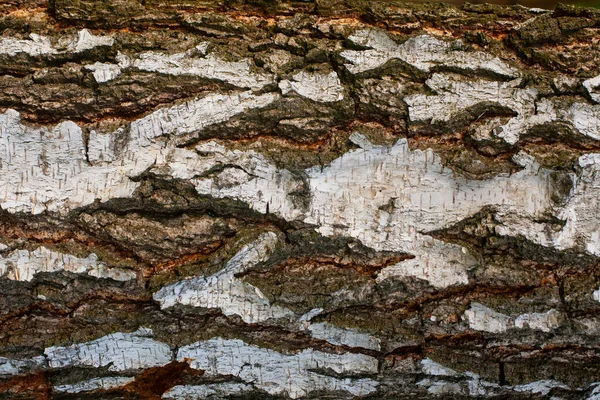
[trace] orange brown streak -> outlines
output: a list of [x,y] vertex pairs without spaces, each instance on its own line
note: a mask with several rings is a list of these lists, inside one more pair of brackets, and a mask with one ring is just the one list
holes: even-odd
[[51,400],[51,387],[45,371],[31,374],[18,376],[0,384],[0,394],[21,395],[19,398],[34,398],[38,400]]
[[170,260],[154,265],[152,269],[144,272],[143,277],[147,278],[156,273],[160,272],[171,271],[181,266],[201,261],[214,252],[223,246],[224,242],[220,240],[206,245],[201,252],[191,254],[187,254],[178,258]]
[[202,376],[205,371],[192,369],[187,362],[172,362],[164,366],[151,368],[144,371],[136,377],[135,381],[123,387],[126,392],[132,393],[144,399],[151,400],[160,400],[163,393],[174,386],[180,384],[184,383],[182,379],[184,375],[193,376]]

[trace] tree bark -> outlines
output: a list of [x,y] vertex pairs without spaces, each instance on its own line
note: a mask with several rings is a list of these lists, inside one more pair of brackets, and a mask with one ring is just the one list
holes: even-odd
[[327,0],[297,2],[157,0],[9,0],[0,7],[0,397],[9,399],[400,398],[600,398],[600,156],[600,11],[566,6],[550,11],[516,6],[421,4]]

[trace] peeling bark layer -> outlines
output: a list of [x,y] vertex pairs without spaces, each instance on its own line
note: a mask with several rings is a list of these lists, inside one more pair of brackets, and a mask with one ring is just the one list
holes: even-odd
[[553,11],[512,6],[466,5],[461,6],[325,0],[313,2],[108,0],[23,0],[3,2],[0,8],[0,391],[7,399],[402,398],[600,398],[600,66],[600,12],[561,5]]

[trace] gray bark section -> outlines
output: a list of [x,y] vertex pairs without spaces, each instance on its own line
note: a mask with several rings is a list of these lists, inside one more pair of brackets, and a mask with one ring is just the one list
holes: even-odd
[[552,12],[521,7],[416,5],[388,2],[245,3],[56,0],[49,2],[8,2],[0,8],[0,393],[7,398],[199,399],[204,398],[446,398],[483,397],[596,399],[599,395],[600,284],[600,201],[600,88],[600,13],[562,5]]

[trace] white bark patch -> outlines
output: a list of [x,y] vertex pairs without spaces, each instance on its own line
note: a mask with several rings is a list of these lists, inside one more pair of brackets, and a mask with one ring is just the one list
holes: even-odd
[[126,385],[136,380],[134,377],[102,377],[100,378],[96,378],[85,381],[69,384],[54,386],[53,390],[57,392],[68,393],[79,393],[100,390],[106,390],[118,388]]
[[85,69],[92,71],[93,76],[97,83],[102,83],[107,82],[116,78],[121,74],[121,68],[118,64],[104,63],[97,62],[90,65],[86,65]]
[[114,43],[114,38],[107,36],[99,36],[93,35],[90,31],[86,29],[82,29],[78,34],[77,38],[68,48],[69,51],[73,51],[77,53],[103,46],[107,47],[111,47]]
[[519,315],[514,322],[516,328],[523,329],[530,328],[528,329],[540,330],[544,332],[550,332],[560,326],[562,321],[562,314],[553,309],[545,313],[531,313]]
[[416,383],[419,386],[426,387],[429,393],[439,395],[458,394],[472,396],[483,396],[487,397],[506,396],[506,391],[525,392],[535,394],[548,395],[552,389],[559,388],[570,390],[569,387],[560,382],[552,380],[545,380],[532,382],[525,384],[513,386],[505,385],[501,386],[496,383],[484,380],[478,375],[472,372],[468,371],[460,373],[427,359],[423,359],[421,363],[421,368],[422,372],[430,376]]
[[318,102],[335,102],[343,100],[344,96],[344,91],[338,76],[336,72],[331,72],[326,74],[302,71],[293,76],[293,80],[283,80],[278,84],[284,95],[292,91],[302,96]]
[[311,320],[322,313],[325,310],[322,308],[314,308],[309,311],[301,316],[298,321],[301,325],[302,323],[302,328],[305,329],[309,326]]
[[[229,151],[214,142],[209,142],[195,148],[215,165],[223,164],[240,166],[234,169],[229,168],[210,177],[194,180],[197,192],[217,197],[230,197],[244,201],[257,211],[265,212],[269,203],[269,211],[287,219],[302,219],[308,223],[316,225],[319,232],[326,236],[343,235],[358,238],[363,244],[378,250],[406,252],[416,257],[385,269],[379,275],[379,280],[394,276],[412,276],[427,280],[437,288],[468,282],[467,269],[476,262],[466,249],[431,238],[422,232],[440,229],[469,217],[488,205],[494,205],[516,213],[532,216],[538,215],[550,207],[548,171],[543,170],[531,159],[520,153],[516,159],[524,165],[524,169],[511,175],[500,175],[488,180],[471,180],[457,176],[451,171],[443,167],[440,159],[433,151],[409,150],[406,140],[401,140],[393,146],[368,145],[365,137],[358,141],[365,147],[348,152],[323,169],[317,167],[307,170],[311,200],[308,210],[302,210],[295,206],[290,194],[303,185],[286,170],[280,170],[252,151]],[[187,152],[176,165],[176,173],[172,170],[166,174],[185,179],[192,178],[200,163],[192,152]],[[353,135],[353,141],[361,136]]]
[[539,330],[545,332],[549,332],[561,326],[563,322],[563,315],[559,311],[552,309],[544,313],[528,313],[515,316],[509,316],[498,312],[479,303],[473,302],[468,310],[465,311],[464,315],[471,329],[493,333],[502,333],[512,328]]
[[358,45],[370,48],[362,51],[347,50],[340,53],[349,63],[344,65],[351,73],[356,74],[377,68],[394,59],[400,60],[424,72],[429,72],[433,67],[441,66],[468,71],[488,71],[499,75],[513,78],[519,75],[518,70],[510,66],[499,58],[483,52],[468,52],[463,50],[464,45],[460,40],[452,42],[440,40],[428,35],[413,37],[401,44],[397,44],[385,32],[374,30],[362,30],[347,38]]
[[460,375],[454,370],[446,367],[428,358],[424,358],[426,359],[421,360],[421,368],[423,372],[428,375],[439,376],[455,376]]
[[[213,141],[196,146],[196,151],[204,155],[200,160],[196,156],[186,163],[192,167],[181,168],[174,170],[178,163],[170,164],[173,176],[186,176],[190,178],[193,173],[205,170],[207,166],[226,165],[235,165],[241,168],[227,168],[221,172],[211,177],[191,179],[198,193],[210,195],[216,198],[234,198],[246,202],[254,209],[263,213],[267,211],[279,215],[288,220],[298,219],[302,216],[303,211],[296,206],[290,194],[302,189],[302,182],[297,179],[287,170],[278,168],[266,160],[261,154],[252,151],[229,150]],[[199,169],[198,161],[205,166]]]
[[45,211],[67,212],[72,208],[93,203],[95,199],[106,201],[114,198],[131,196],[137,184],[128,180],[123,172],[128,167],[111,166],[107,165],[97,168],[86,163],[84,141],[82,131],[74,122],[62,122],[51,130],[44,128],[31,128],[21,124],[19,113],[10,109],[0,116],[0,172],[3,178],[0,182],[0,207],[11,212],[30,212],[36,215]]
[[599,289],[593,292],[593,299],[596,301],[600,302],[600,287]]
[[[85,156],[86,149],[81,128],[73,122],[63,122],[52,129],[28,127],[22,124],[19,113],[10,109],[0,115],[0,173],[4,176],[0,183],[0,207],[11,212],[29,212],[37,214],[47,211],[66,213],[75,208],[91,204],[96,200],[103,202],[115,198],[130,197],[139,184],[129,179],[140,174],[154,164],[164,164],[170,153],[179,151],[173,146],[167,146],[164,140],[155,140],[161,136],[188,134],[200,131],[207,126],[225,121],[252,108],[265,107],[280,97],[276,94],[265,94],[255,97],[250,91],[228,95],[214,94],[176,106],[162,109],[131,123],[129,130],[122,128],[111,134],[101,134],[91,132],[88,144],[89,164]],[[118,137],[126,135],[122,148],[117,148]]]
[[466,269],[476,261],[461,247],[436,240],[422,232],[439,229],[464,219],[477,212],[486,205],[502,206],[514,211],[535,215],[549,207],[547,173],[533,164],[528,165],[525,169],[512,175],[499,175],[489,180],[471,180],[457,176],[451,171],[443,167],[440,159],[433,151],[409,150],[406,140],[402,139],[392,147],[374,145],[367,150],[359,149],[348,152],[324,169],[314,168],[308,171],[312,196],[311,208],[304,222],[316,224],[322,234],[329,236],[338,234],[356,237],[364,244],[378,250],[401,251],[415,255],[415,259],[405,261],[385,269],[380,274],[380,280],[392,276],[413,276],[427,280],[437,288],[467,282]]
[[599,194],[600,186],[600,154],[590,154],[579,157],[579,165],[581,169],[577,176],[567,204],[557,215],[559,219],[566,220],[566,224],[561,231],[557,233],[553,243],[558,249],[579,248],[599,257],[600,254],[600,225],[598,221],[600,210],[600,198]]
[[518,115],[511,118],[503,125],[494,126],[491,130],[491,134],[502,139],[512,145],[517,143],[521,135],[526,134],[532,127],[555,122],[562,122],[572,125],[580,134],[600,140],[600,106],[593,106],[587,103],[575,102],[567,109],[556,100],[546,99],[536,100],[538,93],[537,89],[531,88],[519,88],[520,79],[506,82],[467,79],[457,75],[436,73],[426,81],[426,85],[436,93],[435,95],[416,94],[403,98],[409,107],[409,117],[411,121],[436,123],[447,122],[464,112],[467,108],[480,104],[487,104],[492,103],[511,110]]
[[593,387],[594,385],[596,386],[592,391],[590,394],[590,396],[585,399],[588,400],[600,400],[600,384],[598,383],[594,383],[596,384],[589,385]]
[[381,344],[379,339],[366,333],[360,332],[354,329],[342,328],[324,322],[310,324],[307,329],[312,337],[324,340],[335,345],[345,345],[351,347],[369,349],[379,351],[381,350]]
[[580,83],[580,79],[575,76],[569,76],[560,74],[553,78],[553,86],[561,93],[568,93],[576,91]]
[[227,94],[210,94],[200,99],[192,100],[182,104],[167,108],[160,109],[147,116],[133,122],[130,127],[133,140],[138,140],[142,144],[147,140],[167,135],[181,135],[199,131],[208,126],[225,121],[250,109],[266,107],[278,99],[280,95],[269,93],[255,97],[250,91]]
[[494,214],[495,221],[501,223],[495,227],[495,234],[500,236],[525,237],[533,242],[546,247],[554,247],[556,232],[552,229],[546,223],[536,222],[526,215],[522,215],[515,213],[508,212],[507,210],[500,210]]
[[[248,91],[230,96],[216,94],[178,106],[160,110],[132,123],[129,132],[118,131],[111,135],[90,134],[88,155],[91,165],[86,162],[81,128],[70,122],[62,123],[53,130],[27,128],[20,123],[18,113],[10,110],[0,116],[2,168],[8,178],[0,182],[3,195],[1,204],[4,209],[37,213],[47,210],[67,212],[73,207],[90,204],[96,199],[103,201],[118,197],[129,197],[138,186],[128,178],[138,175],[154,165],[154,172],[175,178],[190,179],[199,193],[221,198],[234,198],[247,202],[257,211],[275,213],[289,220],[303,219],[320,227],[319,231],[328,236],[341,234],[356,237],[365,244],[378,250],[405,251],[415,255],[416,259],[406,261],[382,271],[381,279],[393,276],[413,276],[427,280],[438,287],[467,282],[466,269],[475,262],[460,246],[443,243],[421,233],[440,228],[468,217],[486,205],[507,206],[511,211],[534,216],[548,207],[549,199],[546,172],[537,170],[534,164],[511,176],[501,175],[486,181],[461,179],[442,166],[440,159],[431,151],[409,151],[405,140],[391,147],[368,145],[366,139],[361,141],[363,148],[349,152],[324,169],[312,168],[307,171],[312,199],[309,211],[298,208],[290,194],[303,188],[304,183],[289,172],[277,168],[253,151],[230,151],[212,141],[199,145],[196,152],[177,148],[157,138],[162,136],[188,134],[223,121],[250,108],[265,107],[279,96],[272,94],[254,96]],[[220,164],[236,165],[206,177],[197,177]],[[118,135],[128,135],[129,142],[121,149],[116,148]],[[381,209],[390,204],[392,209]]]
[[[381,351],[381,340],[367,333],[359,331],[355,329],[339,327],[325,322],[312,323],[311,320],[323,312],[323,308],[315,308],[306,313],[298,318],[297,325],[300,330],[309,332],[312,337],[323,340],[335,345],[343,345],[356,348],[371,349],[369,350]],[[335,297],[340,292],[337,292],[331,295]]]
[[[300,219],[316,225],[322,234],[351,236],[378,250],[401,251],[413,254],[415,258],[387,268],[380,273],[379,280],[394,276],[411,276],[427,280],[437,288],[468,282],[467,271],[476,262],[464,248],[433,239],[424,232],[443,228],[468,217],[488,205],[500,207],[507,213],[531,219],[550,209],[548,172],[540,169],[533,161],[524,163],[525,169],[510,176],[502,174],[487,180],[470,180],[458,176],[443,167],[439,158],[431,151],[409,150],[405,140],[393,146],[375,146],[359,135],[352,135],[352,140],[362,146],[333,161],[326,169],[312,168],[306,171],[311,200],[308,210],[297,207],[292,194],[304,189],[304,183],[286,170],[277,168],[255,151],[231,151],[213,142],[203,143],[193,151],[176,148],[168,137],[198,132],[212,124],[223,122],[251,108],[266,107],[278,98],[277,94],[253,95],[250,91],[232,95],[214,94],[176,106],[159,110],[132,123],[129,131],[124,128],[110,134],[90,133],[87,163],[81,129],[72,122],[65,122],[52,129],[27,127],[21,124],[18,113],[10,110],[0,115],[0,168],[5,178],[0,183],[0,206],[12,212],[68,211],[72,208],[119,197],[130,197],[138,184],[130,180],[154,165],[153,172],[172,178],[190,179],[199,193],[221,198],[235,198],[246,202],[259,212],[272,212],[288,220]],[[573,247],[584,241],[584,247],[595,255],[598,251],[599,235],[595,219],[597,203],[594,190],[593,155],[581,158],[583,172],[564,214],[568,225],[552,241],[559,248]],[[211,174],[209,169],[220,165],[233,165]]]
[[516,213],[509,213],[502,211],[496,214],[497,220],[503,224],[496,227],[496,234],[515,236],[520,235],[540,245],[564,250],[574,248],[600,257],[600,229],[598,218],[600,211],[599,189],[600,185],[600,154],[587,154],[579,157],[579,173],[572,175],[573,187],[563,207],[556,207],[553,213],[557,218],[566,222],[562,230],[556,231],[545,224],[532,221],[530,217]]
[[267,85],[275,82],[275,76],[253,71],[253,62],[249,59],[244,59],[237,61],[225,61],[212,54],[204,56],[206,49],[197,48],[190,51],[168,55],[154,52],[141,53],[135,60],[123,64],[124,66],[129,64],[140,71],[156,72],[168,75],[193,75],[209,79],[214,79],[229,83],[238,87],[258,90]]
[[600,105],[596,105],[592,106],[587,103],[576,102],[567,111],[566,113],[558,108],[556,109],[556,113],[563,119],[572,124],[579,132],[596,140],[600,140]]
[[0,357],[0,377],[6,377],[10,376],[23,374],[46,366],[46,359],[43,355],[29,359],[23,360]]
[[559,388],[569,390],[568,386],[560,382],[553,380],[543,380],[526,384],[514,386],[514,390],[518,392],[527,392],[539,394],[546,396],[551,390],[555,388]]
[[485,102],[491,102],[510,109],[519,115],[514,117],[504,126],[497,127],[497,135],[512,144],[516,143],[521,132],[517,129],[525,123],[525,119],[532,116],[535,112],[535,100],[537,96],[537,89],[521,89],[517,87],[520,80],[505,82],[466,79],[452,75],[435,74],[426,81],[426,85],[438,94],[434,95],[417,94],[403,98],[409,107],[409,117],[411,121],[429,121],[433,124],[448,121],[469,107]]
[[162,395],[162,399],[183,400],[202,400],[215,397],[218,398],[227,398],[233,395],[240,395],[247,392],[253,391],[254,387],[246,384],[225,382],[223,383],[200,385],[178,385],[173,387]]
[[235,376],[273,395],[286,395],[292,398],[304,397],[314,391],[344,391],[356,396],[361,396],[374,392],[378,383],[372,379],[364,378],[360,379],[332,377],[314,370],[331,370],[340,375],[369,374],[376,374],[378,370],[378,360],[366,355],[353,353],[331,354],[308,349],[296,354],[289,355],[247,344],[240,340],[228,340],[216,338],[183,347],[179,350],[177,357],[179,361],[188,360],[192,368],[205,370],[205,376]]
[[81,366],[103,367],[108,366],[108,370],[113,371],[135,370],[161,366],[165,365],[172,361],[173,356],[170,347],[166,344],[153,340],[151,329],[141,328],[132,333],[116,333],[105,336],[90,342],[63,347],[52,347],[45,349],[45,354],[51,368],[63,368]]
[[98,261],[98,257],[93,253],[85,258],[81,258],[68,254],[52,251],[42,246],[33,251],[23,250],[14,250],[4,257],[0,255],[0,276],[5,276],[9,279],[23,281],[31,281],[36,274],[42,272],[54,272],[63,270],[75,273],[86,273],[92,276],[100,278],[109,278],[114,280],[123,281],[135,279],[136,275],[133,271],[129,271],[121,268],[109,268],[103,263]]
[[271,305],[268,299],[261,293],[259,289],[235,277],[235,274],[243,272],[253,265],[268,258],[278,243],[277,235],[272,232],[262,234],[255,242],[243,247],[226,265],[224,269],[209,277],[196,277],[163,287],[153,295],[154,300],[158,301],[163,309],[179,304],[208,308],[219,308],[226,315],[239,315],[247,323],[257,323],[273,318],[290,318],[294,316],[293,312],[284,308]]
[[455,395],[466,394],[463,386],[459,383],[449,382],[443,381],[439,381],[426,378],[416,383],[419,386],[427,387],[428,393],[435,395],[448,395],[453,394]]
[[583,85],[588,92],[590,96],[596,103],[600,103],[600,75],[597,76],[584,81]]
[[469,396],[489,396],[495,394],[493,393],[503,388],[498,384],[481,379],[479,375],[471,372],[466,372],[462,375],[468,377],[467,386]]
[[503,314],[495,311],[478,303],[471,303],[470,309],[465,311],[465,317],[466,317],[470,328],[475,330],[496,333],[501,333],[505,332],[509,329],[511,320],[509,316]]
[[30,36],[30,40],[20,40],[8,37],[4,37],[0,38],[0,54],[6,54],[13,57],[19,53],[25,53],[30,56],[34,57],[46,54],[57,54],[58,52],[52,45],[49,38],[31,32]]
[[5,54],[13,56],[19,53],[25,53],[33,57],[37,57],[43,55],[57,54],[67,52],[74,52],[76,53],[92,49],[96,47],[103,46],[111,47],[114,43],[114,38],[107,36],[95,36],[86,29],[82,29],[78,34],[77,38],[68,46],[66,51],[60,51],[54,47],[48,37],[40,35],[34,33],[30,34],[30,40],[22,40],[9,37],[4,37],[0,38],[0,54]]

